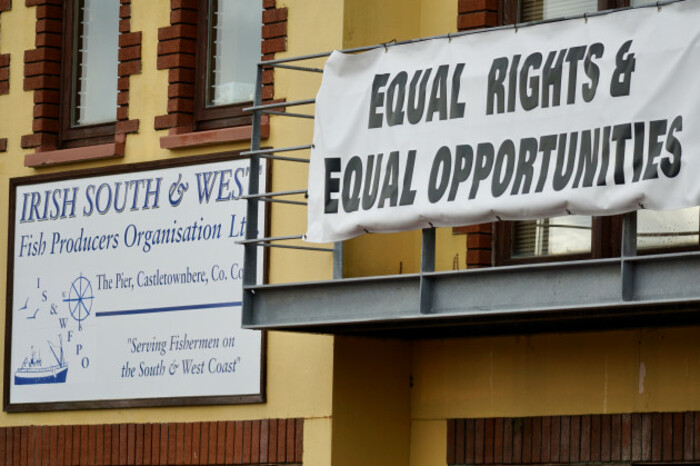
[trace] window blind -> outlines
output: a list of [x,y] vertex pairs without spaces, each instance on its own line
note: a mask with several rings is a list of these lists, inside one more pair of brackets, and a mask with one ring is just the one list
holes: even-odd
[[598,0],[521,0],[521,14],[520,21],[524,22],[548,19],[556,18],[581,14],[588,12],[595,12],[598,8]]

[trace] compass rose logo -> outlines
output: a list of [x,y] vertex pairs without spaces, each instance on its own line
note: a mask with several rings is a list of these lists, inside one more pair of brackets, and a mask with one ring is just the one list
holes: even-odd
[[62,301],[67,302],[71,316],[78,322],[78,330],[82,331],[82,323],[90,314],[94,297],[91,282],[81,274],[81,275],[72,282],[67,298]]

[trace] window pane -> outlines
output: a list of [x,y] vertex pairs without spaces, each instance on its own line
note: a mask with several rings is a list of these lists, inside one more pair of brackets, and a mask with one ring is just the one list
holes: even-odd
[[112,0],[76,0],[75,7],[73,76],[72,81],[72,126],[81,126],[115,121],[116,117],[117,99],[119,2]]
[[598,10],[598,0],[522,0],[521,7],[521,16],[520,21],[524,22],[562,17],[586,13],[587,12],[594,12]]
[[209,0],[209,32],[207,69],[207,106],[213,106],[252,101],[254,96],[256,73],[256,65],[261,59],[261,49],[262,7],[260,0]]
[[518,221],[513,223],[512,257],[537,257],[541,256],[586,253],[591,252],[591,240],[592,218],[587,216],[572,215],[528,221]]
[[693,246],[697,246],[699,242],[700,220],[700,207],[689,208],[669,211],[658,211],[642,210],[638,211],[638,237],[637,244],[640,249],[649,248]]

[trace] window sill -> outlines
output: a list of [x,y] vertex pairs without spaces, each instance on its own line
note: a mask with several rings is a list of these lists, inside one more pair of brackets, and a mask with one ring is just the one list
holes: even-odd
[[74,148],[37,152],[25,155],[24,166],[36,168],[70,163],[123,157],[125,150],[125,138],[117,136],[115,142],[111,143],[96,145]]
[[[173,134],[166,136],[160,137],[160,147],[163,149],[169,149],[174,150],[209,146],[219,144],[237,142],[250,141],[252,136],[252,125],[234,127],[212,130],[187,132],[179,134]],[[264,117],[261,127],[261,138],[265,139],[269,137],[270,130],[269,119]]]

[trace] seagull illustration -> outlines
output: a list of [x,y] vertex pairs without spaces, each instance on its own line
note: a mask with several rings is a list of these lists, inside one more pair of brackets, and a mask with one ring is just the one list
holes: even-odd
[[28,297],[25,302],[24,307],[23,305],[20,309],[19,307],[19,311],[24,310],[28,308],[28,305],[29,297]]
[[32,316],[28,316],[27,319],[36,319],[36,317],[40,309],[38,308],[37,307],[33,315]]

